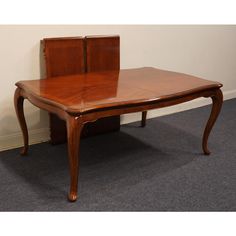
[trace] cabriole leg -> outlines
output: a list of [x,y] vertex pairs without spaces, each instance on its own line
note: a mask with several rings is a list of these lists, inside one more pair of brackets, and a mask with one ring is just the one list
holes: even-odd
[[15,110],[17,115],[18,120],[23,134],[24,144],[24,146],[22,150],[21,151],[21,155],[26,155],[28,151],[28,131],[25,119],[23,105],[24,101],[24,97],[22,95],[21,97],[21,92],[20,88],[17,88],[15,92],[14,99]]
[[222,92],[219,88],[218,90],[216,90],[215,94],[211,97],[213,104],[212,103],[212,108],[210,116],[205,128],[204,135],[203,133],[202,147],[205,155],[209,155],[210,153],[210,152],[207,146],[208,138],[214,124],[220,112],[222,105],[223,101],[223,97]]
[[70,179],[71,177],[70,184],[70,191],[68,197],[70,201],[76,201],[77,197],[78,182],[79,168],[79,157],[80,137],[83,126],[82,119],[78,117],[69,116],[67,120],[67,128],[68,148],[68,152],[70,171]]

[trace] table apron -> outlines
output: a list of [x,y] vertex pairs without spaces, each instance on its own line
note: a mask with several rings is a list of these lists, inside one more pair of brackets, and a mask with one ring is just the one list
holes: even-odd
[[22,97],[29,100],[32,104],[41,109],[48,111],[48,112],[56,114],[60,119],[65,120],[67,119],[68,113],[66,112],[62,109],[52,104],[47,103],[39,99],[35,96],[27,92],[25,92],[22,88],[20,92]]
[[83,123],[92,122],[96,121],[98,119],[111,116],[144,111],[166,107],[186,102],[201,97],[213,97],[220,88],[213,88],[215,89],[210,89],[186,95],[181,95],[178,97],[171,97],[163,99],[147,102],[136,104],[125,104],[120,106],[108,107],[100,108],[96,110],[85,112],[87,111],[81,113],[68,111],[62,109],[53,104],[47,103],[33,95],[21,89],[21,95],[25,98],[29,100],[32,104],[40,108],[56,115],[63,120],[67,120],[68,116],[72,116],[77,117],[82,119]]
[[162,108],[171,106],[179,104],[193,100],[202,97],[208,98],[209,97],[214,97],[219,89],[221,88],[213,88],[215,89],[210,89],[206,91],[197,92],[195,93],[177,97],[147,102],[139,104],[130,104],[122,106],[123,107],[105,108],[99,109],[99,110],[81,114],[81,118],[82,118],[84,122],[91,122],[95,121],[100,118],[117,115],[127,114],[130,113],[146,111],[154,109]]

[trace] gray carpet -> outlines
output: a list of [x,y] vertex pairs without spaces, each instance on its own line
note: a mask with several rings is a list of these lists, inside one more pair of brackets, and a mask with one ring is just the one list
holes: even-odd
[[19,149],[7,151],[0,153],[0,211],[236,211],[236,99],[224,102],[222,111],[209,140],[209,147],[212,152],[212,156],[203,156],[201,148],[201,139],[203,130],[210,111],[209,106],[158,118],[148,120],[146,128],[139,128],[138,122],[122,126],[120,132],[83,139],[81,145],[81,158],[79,182],[79,198],[77,202],[71,203],[67,201],[67,195],[69,180],[69,175],[66,145],[52,146],[46,143],[31,146],[28,157],[19,157]]

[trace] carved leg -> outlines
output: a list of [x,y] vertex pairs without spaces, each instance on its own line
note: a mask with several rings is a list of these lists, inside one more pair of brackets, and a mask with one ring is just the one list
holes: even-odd
[[212,99],[213,105],[212,103],[212,108],[210,116],[205,128],[205,129],[202,142],[202,147],[205,155],[209,155],[210,153],[209,148],[208,150],[207,144],[208,138],[214,124],[220,112],[222,105],[223,101],[223,97],[222,93],[220,89],[218,89],[215,94],[211,97]]
[[20,88],[17,88],[15,92],[14,99],[15,110],[17,115],[18,120],[23,134],[24,144],[24,146],[22,150],[21,151],[21,155],[26,155],[28,151],[28,131],[25,119],[23,107],[24,97],[21,96],[20,92]]
[[82,121],[80,117],[77,117],[69,116],[67,120],[67,127],[68,147],[68,154],[69,158],[70,174],[71,179],[70,186],[70,190],[69,195],[68,197],[70,201],[76,201],[77,197],[78,180],[79,168],[79,154],[80,140],[80,136],[83,126],[83,125]]
[[146,125],[146,121],[147,111],[143,111],[142,114],[142,116],[141,127],[145,127]]

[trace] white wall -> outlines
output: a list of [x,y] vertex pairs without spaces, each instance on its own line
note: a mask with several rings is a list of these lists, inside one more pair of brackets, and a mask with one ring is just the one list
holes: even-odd
[[[165,26],[161,25],[144,26],[120,25],[98,26],[85,25],[59,26],[41,25],[17,26],[2,26],[0,28],[0,79],[0,150],[8,149],[22,145],[22,140],[13,105],[13,97],[15,88],[14,83],[20,80],[37,79],[43,76],[40,70],[40,39],[47,37],[80,36],[99,34],[119,34],[121,38],[121,68],[130,68],[135,67],[150,66],[192,74],[206,79],[219,81],[224,84],[223,91],[226,99],[236,97],[236,26]],[[36,143],[42,141],[48,140],[49,135],[48,130],[48,117],[46,112],[39,110],[27,102],[25,103],[25,113],[28,124],[30,136],[30,143]],[[172,107],[154,111],[147,113],[151,117],[192,108],[206,104],[209,100],[199,99],[192,102]],[[140,119],[140,114],[132,114],[122,117],[122,123],[125,123]]]

